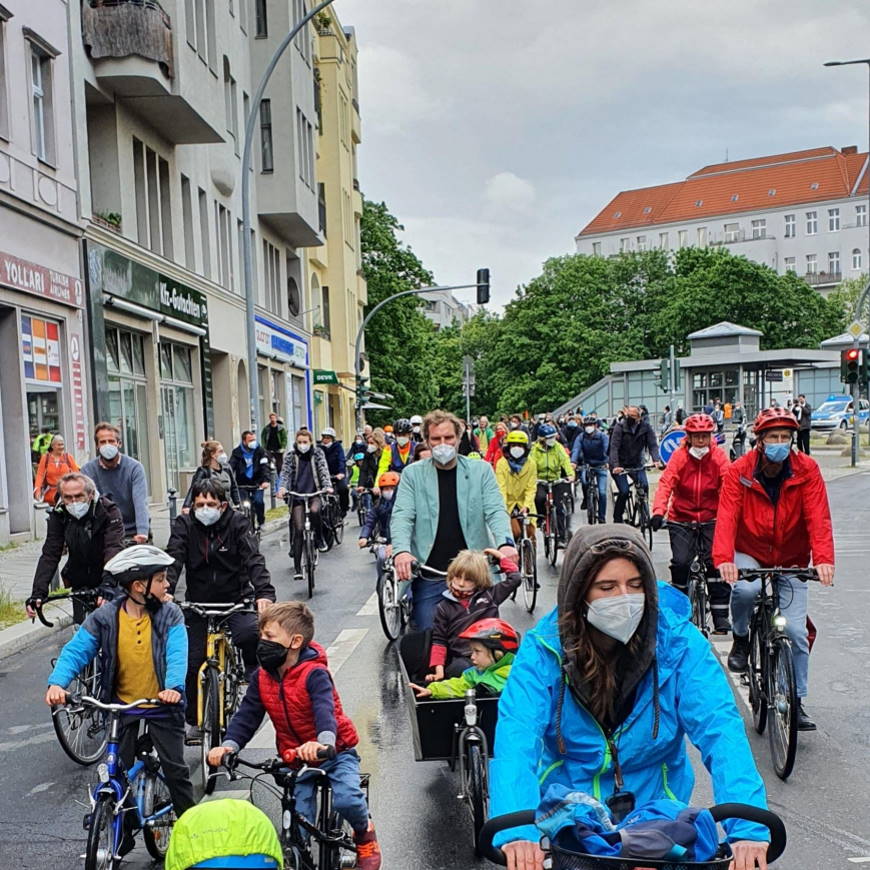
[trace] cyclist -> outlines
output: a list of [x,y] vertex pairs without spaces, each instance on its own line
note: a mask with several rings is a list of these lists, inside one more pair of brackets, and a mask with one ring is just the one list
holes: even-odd
[[[733,586],[731,602],[733,645],[728,661],[729,670],[745,673],[748,665],[749,641],[749,619],[761,581],[738,580],[738,568],[814,565],[823,585],[832,585],[834,575],[834,548],[832,526],[826,488],[818,464],[809,456],[792,450],[793,436],[799,425],[793,414],[784,408],[769,408],[759,412],[754,425],[756,448],[737,459],[729,468],[722,486],[717,524],[713,542],[713,562],[722,577]],[[779,580],[779,606],[787,620],[786,631],[791,641],[797,693],[799,699],[798,728],[805,731],[816,730],[803,705],[808,687],[809,646],[807,628],[808,585],[785,574]]]
[[421,415],[415,414],[410,417],[410,421],[412,426],[412,440],[416,443],[420,443],[423,441],[422,428],[423,419]]
[[232,451],[229,463],[239,488],[249,494],[257,525],[261,527],[265,521],[264,491],[270,487],[270,470],[268,454],[259,443],[253,430],[242,431],[240,444]]
[[[32,619],[35,615],[35,608],[47,598],[50,584],[65,549],[69,556],[60,574],[65,585],[73,589],[98,589],[103,583],[103,566],[123,548],[124,524],[119,508],[107,497],[98,495],[93,481],[81,472],[71,472],[63,476],[58,484],[59,496],[56,506],[49,513],[46,537],[34,576],[31,595],[26,604],[27,614]],[[81,601],[73,599],[74,623],[81,624],[85,617],[85,608]]]
[[[366,442],[365,455],[361,463],[358,481],[358,486],[361,493],[366,489],[372,489],[376,487],[378,476],[378,470],[381,457],[386,448],[383,432],[379,427],[365,436]],[[363,492],[364,505],[370,508],[371,495]]]
[[[281,475],[279,481],[278,497],[283,498],[286,492],[311,493],[323,490],[332,492],[331,480],[328,467],[322,449],[312,444],[312,435],[308,429],[299,429],[296,433],[293,446],[285,455]],[[294,563],[294,580],[303,580],[301,563],[305,517],[305,504],[303,499],[294,497],[290,505],[290,521],[293,531],[291,556]],[[309,509],[313,529],[321,551],[327,550],[322,538],[320,513],[321,501],[320,496],[309,499]]]
[[[192,512],[178,516],[173,523],[167,551],[174,561],[167,573],[173,596],[183,567],[185,571],[186,601],[203,602],[237,603],[253,595],[260,613],[275,600],[275,591],[256,537],[245,517],[228,504],[225,491],[216,479],[202,479],[192,486]],[[199,671],[205,657],[207,625],[206,619],[188,610],[185,614],[187,627],[189,655],[187,664],[186,693],[188,699],[186,741],[190,745],[197,745],[202,738],[197,723]],[[256,667],[257,623],[255,613],[238,612],[231,615],[227,621],[234,644],[241,649],[248,677]]]
[[197,468],[193,476],[190,487],[183,503],[182,512],[189,513],[193,498],[193,485],[203,479],[213,479],[220,483],[224,490],[228,494],[233,505],[238,507],[241,503],[240,494],[233,470],[229,465],[228,457],[220,442],[215,440],[208,440],[201,443],[202,451],[201,465]]
[[[106,569],[125,593],[91,613],[63,649],[49,678],[45,702],[53,706],[66,703],[66,689],[77,673],[96,656],[100,657],[100,700],[104,703],[130,703],[135,700],[157,698],[167,706],[131,712],[123,716],[120,749],[122,761],[128,769],[133,765],[140,720],[146,718],[150,736],[158,755],[176,814],[180,816],[195,803],[188,767],[184,760],[184,680],[187,655],[187,639],[181,610],[169,600],[166,572],[174,560],[158,548],[148,544],[133,546],[120,552],[106,564]],[[119,850],[123,856],[135,845],[131,831],[127,830]]]
[[394,504],[394,495],[401,478],[396,472],[387,471],[379,478],[378,485],[380,492],[379,499],[369,508],[363,525],[360,529],[358,545],[361,549],[368,545],[371,538],[377,536],[384,539],[384,543],[378,545],[376,550],[377,572],[379,579],[383,571],[385,560],[392,555],[392,549],[390,529],[390,521]]
[[[504,455],[499,459],[495,469],[496,479],[509,515],[517,510],[524,514],[535,513],[535,497],[537,485],[537,465],[528,461],[530,451],[529,436],[519,429],[506,434],[503,445]],[[523,533],[519,520],[511,516],[511,523],[514,539],[518,541]],[[533,545],[535,541],[535,523],[530,523],[529,532]]]
[[[711,551],[720,490],[729,462],[725,452],[711,442],[717,426],[708,414],[696,413],[686,418],[684,425],[686,436],[679,447],[671,457],[660,479],[652,509],[651,527],[658,532],[666,516],[678,523],[703,523],[700,531],[702,550],[698,555],[708,571],[712,570]],[[669,525],[668,529],[672,554],[670,568],[672,585],[684,593],[688,591],[689,569],[695,554],[691,552],[696,538],[691,531],[677,525]],[[710,583],[709,598],[715,633],[726,633],[730,628],[728,616],[730,588],[724,583]]]
[[[538,427],[538,439],[531,448],[530,459],[535,467],[538,481],[550,482],[561,479],[573,481],[575,473],[569,457],[564,447],[557,440],[556,427],[548,423],[541,423]],[[570,492],[569,483],[561,483],[554,487],[553,496],[556,512],[556,530],[560,541],[564,543],[568,534],[568,522],[564,503]],[[543,516],[546,509],[547,489],[542,483],[537,486],[535,499],[536,513]]]
[[[598,417],[587,415],[583,420],[583,432],[575,438],[571,458],[573,465],[587,465],[595,476],[598,493],[598,523],[606,522],[609,440],[607,434],[600,429]],[[587,508],[587,471],[584,467],[581,474],[583,489],[582,511]]]
[[410,419],[402,418],[396,421],[394,429],[395,441],[384,448],[379,459],[378,472],[378,478],[387,471],[393,471],[401,475],[405,467],[413,461],[416,445],[411,439],[413,429]]
[[[716,802],[740,802],[765,808],[765,793],[730,685],[706,639],[686,620],[687,599],[657,580],[650,554],[637,530],[626,526],[598,525],[579,527],[566,550],[554,610],[524,637],[499,704],[490,787],[492,816],[535,807],[554,783],[605,801],[620,791],[619,802],[633,801],[638,807],[652,800],[670,798],[689,803],[695,778],[685,738],[697,746],[711,778]],[[768,836],[765,827],[736,820],[724,822],[737,869],[748,870],[764,860]],[[539,870],[543,865],[536,827],[507,830],[495,840],[507,854],[509,870]]]
[[336,432],[334,428],[328,427],[322,430],[320,446],[326,459],[333,485],[338,497],[342,517],[346,516],[349,506],[349,494],[347,478],[346,456],[341,441],[336,439]]
[[[622,418],[612,426],[609,449],[611,469],[618,491],[614,507],[613,523],[622,523],[624,510],[628,497],[630,485],[629,476],[638,488],[649,490],[649,484],[644,466],[644,450],[648,451],[652,459],[661,468],[665,467],[661,463],[657,440],[652,428],[647,420],[642,420],[641,409],[636,406],[626,406]],[[624,474],[625,468],[638,468],[641,470],[628,474]]]
[[508,428],[506,424],[500,421],[496,424],[493,437],[489,440],[487,449],[484,457],[485,461],[492,465],[494,470],[498,462],[503,456],[503,442],[508,432]]
[[573,450],[576,440],[582,433],[581,420],[578,420],[576,416],[569,416],[560,427],[560,431],[562,443],[564,443],[570,454]]

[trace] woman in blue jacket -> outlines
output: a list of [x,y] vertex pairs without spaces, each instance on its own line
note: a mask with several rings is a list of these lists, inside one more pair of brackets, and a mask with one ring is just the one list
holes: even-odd
[[[630,792],[637,806],[655,799],[672,798],[689,803],[695,781],[684,741],[687,736],[698,749],[711,776],[716,802],[739,802],[766,808],[765,792],[729,684],[707,641],[689,621],[686,600],[668,586],[657,583],[650,555],[637,531],[623,525],[598,525],[579,529],[572,538],[564,558],[555,608],[524,638],[500,702],[490,789],[493,816],[536,807],[550,784],[561,783],[605,802],[618,792]],[[768,831],[759,825],[736,820],[724,823],[734,856],[733,870],[764,868]],[[535,827],[510,829],[500,836],[510,870],[540,870],[543,858]]]

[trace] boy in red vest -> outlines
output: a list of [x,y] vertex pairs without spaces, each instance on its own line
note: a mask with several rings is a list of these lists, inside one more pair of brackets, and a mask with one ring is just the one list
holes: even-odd
[[[357,867],[363,870],[378,870],[382,864],[380,850],[360,780],[359,757],[354,748],[358,742],[358,734],[352,721],[345,713],[329,672],[325,651],[314,640],[314,618],[308,607],[298,600],[271,604],[259,617],[260,638],[257,651],[260,667],[254,674],[239,709],[230,722],[223,745],[209,751],[208,763],[217,767],[227,753],[240,751],[252,739],[267,712],[275,728],[278,755],[295,748],[299,760],[327,771],[332,788],[335,809],[353,826],[357,851]],[[314,820],[314,780],[306,781],[302,778],[298,783],[296,793],[298,811],[310,820]],[[323,762],[317,760],[317,752],[332,746],[336,751],[334,758]]]

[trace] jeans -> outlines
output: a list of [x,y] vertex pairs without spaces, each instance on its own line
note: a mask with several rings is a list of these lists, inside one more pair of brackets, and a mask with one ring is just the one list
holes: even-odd
[[434,579],[414,578],[411,586],[412,604],[412,620],[417,630],[431,629],[433,625],[435,612],[444,592],[447,588],[446,581],[440,578]]
[[[599,502],[598,505],[598,520],[601,524],[606,522],[607,488],[608,469],[604,466],[589,466],[589,471],[596,476]],[[584,466],[581,472],[581,480],[585,491],[587,483],[587,467]]]
[[[319,762],[319,769],[327,774],[332,788],[334,808],[353,828],[356,833],[363,833],[368,829],[369,813],[365,795],[360,785],[360,758],[354,749],[349,749],[337,754],[334,759]],[[315,812],[315,786],[320,777],[318,773],[311,772],[301,775],[298,780],[295,793],[297,811],[312,823],[316,823]]]
[[[807,696],[808,680],[809,646],[807,628],[808,584],[787,575],[782,575],[777,582],[780,611],[787,618],[786,633],[791,642],[797,694],[800,699]],[[732,627],[734,635],[745,636],[749,633],[749,621],[755,599],[761,588],[761,580],[748,581],[740,580],[733,588],[731,599]],[[738,568],[759,568],[761,564],[752,557],[742,553],[735,553],[734,562]]]
[[[695,532],[677,525],[669,524],[668,529],[672,554],[670,565],[671,581],[673,586],[686,594],[688,587],[689,568],[694,557]],[[731,592],[730,586],[722,582],[707,583],[710,606],[713,616],[727,617]],[[712,542],[715,528],[713,524],[702,526],[700,546],[702,551],[699,555],[704,565],[707,575],[713,572],[711,557]]]
[[618,492],[614,506],[614,523],[618,523],[623,522],[623,514],[628,498],[630,486],[629,478],[634,481],[637,487],[641,487],[648,491],[649,487],[646,471],[644,469],[628,474],[614,475],[614,480],[616,484]]

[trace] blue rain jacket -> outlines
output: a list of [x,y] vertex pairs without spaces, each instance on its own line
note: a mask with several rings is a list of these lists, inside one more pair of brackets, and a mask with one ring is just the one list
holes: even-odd
[[[699,750],[712,779],[716,803],[737,802],[766,808],[765,793],[729,683],[709,644],[687,617],[688,601],[684,595],[659,582],[656,654],[658,669],[660,721],[657,738],[653,739],[654,713],[652,680],[655,669],[651,667],[638,686],[634,709],[614,733],[626,790],[634,793],[637,806],[665,797],[689,804],[695,780],[684,740],[687,736]],[[553,608],[523,639],[500,703],[490,787],[492,816],[538,807],[549,784],[556,782],[604,801],[614,792],[613,763],[605,736],[597,721],[577,702],[569,689],[565,691],[561,726],[567,754],[559,755],[556,734],[556,709],[560,691],[562,650],[556,612]],[[770,840],[766,827],[734,819],[723,824],[729,840]],[[533,825],[503,832],[495,838],[496,845],[516,840],[538,841],[540,834]]]

